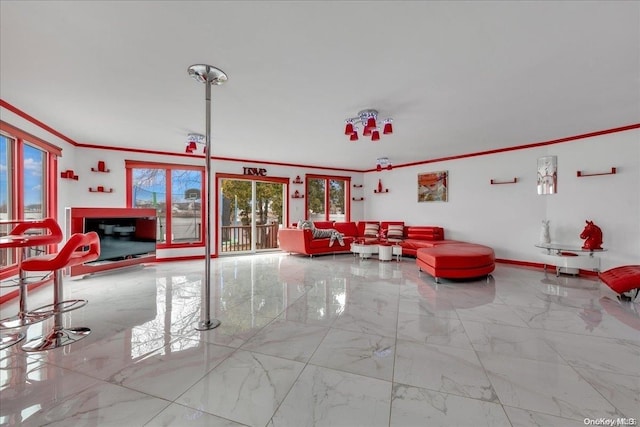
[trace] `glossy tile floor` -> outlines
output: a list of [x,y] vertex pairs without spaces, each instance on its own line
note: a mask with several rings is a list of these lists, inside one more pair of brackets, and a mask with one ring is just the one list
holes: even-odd
[[[222,321],[220,328],[200,333],[193,328],[200,319],[204,261],[162,263],[66,282],[66,297],[88,298],[88,306],[65,315],[67,325],[91,327],[90,336],[70,346],[41,353],[26,353],[15,347],[0,353],[0,421],[1,425],[68,426],[347,426],[584,426],[586,419],[640,418],[640,302],[620,303],[613,292],[593,278],[556,277],[538,270],[499,265],[490,280],[434,284],[431,277],[418,271],[412,258],[384,263],[341,255],[310,258],[277,253],[212,260],[211,316]],[[52,290],[49,285],[30,294],[30,308],[50,302]],[[51,322],[29,327],[28,340],[38,336]],[[15,303],[2,305],[2,318],[16,313]]]

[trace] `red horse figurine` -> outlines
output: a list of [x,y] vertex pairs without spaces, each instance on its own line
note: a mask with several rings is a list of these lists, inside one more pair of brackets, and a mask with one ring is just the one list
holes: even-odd
[[586,226],[580,235],[580,239],[586,239],[581,249],[593,250],[602,249],[602,232],[600,228],[591,221],[586,220]]

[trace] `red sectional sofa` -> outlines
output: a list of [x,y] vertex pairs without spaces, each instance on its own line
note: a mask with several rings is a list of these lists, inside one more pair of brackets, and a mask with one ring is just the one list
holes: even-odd
[[[390,242],[395,242],[403,247],[403,256],[416,256],[416,251],[420,248],[432,247],[436,244],[454,243],[456,241],[444,240],[444,229],[436,226],[406,226],[402,221],[382,221],[338,222],[325,221],[321,222],[314,222],[315,228],[331,228],[335,229],[344,235],[345,246],[341,246],[336,241],[333,246],[329,246],[330,238],[314,239],[311,230],[301,230],[294,227],[290,228],[280,229],[278,235],[280,249],[290,253],[297,253],[311,256],[322,254],[350,252],[350,244],[356,241],[373,243],[378,242],[380,238],[386,239],[390,224],[402,228],[402,237],[397,239],[389,238]],[[378,230],[376,234],[366,234],[367,224],[378,224]]]
[[492,248],[476,244],[444,239],[444,229],[436,226],[406,226],[402,221],[392,221],[328,222],[314,222],[315,228],[333,228],[344,235],[344,247],[335,242],[331,247],[329,238],[314,239],[312,230],[306,229],[288,228],[279,230],[278,236],[280,249],[290,253],[298,253],[311,256],[321,254],[350,252],[350,246],[353,242],[374,244],[382,240],[392,242],[402,246],[402,256],[414,256],[419,269],[432,275],[438,284],[440,278],[454,279],[487,276],[495,269],[495,255]]

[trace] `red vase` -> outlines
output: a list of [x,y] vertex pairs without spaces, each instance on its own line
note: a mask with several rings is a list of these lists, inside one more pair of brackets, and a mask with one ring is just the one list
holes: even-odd
[[378,186],[378,191],[379,193],[382,192],[382,188],[381,179],[379,179]]

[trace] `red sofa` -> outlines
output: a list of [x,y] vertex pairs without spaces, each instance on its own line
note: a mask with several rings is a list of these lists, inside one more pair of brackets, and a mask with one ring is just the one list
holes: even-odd
[[[314,222],[315,228],[331,228],[335,229],[344,235],[345,246],[341,246],[336,241],[333,246],[329,246],[330,238],[314,239],[311,230],[301,230],[294,227],[279,230],[278,237],[280,249],[286,252],[304,254],[310,256],[324,254],[350,252],[350,246],[353,241],[374,243],[387,236],[389,225],[402,225],[402,239],[390,239],[391,242],[395,242],[403,247],[403,256],[415,256],[418,248],[431,247],[437,244],[455,243],[454,241],[444,240],[444,229],[436,226],[405,226],[403,221],[380,221],[340,222],[324,221],[322,222]],[[366,224],[378,224],[378,230],[376,234],[365,235]]]

